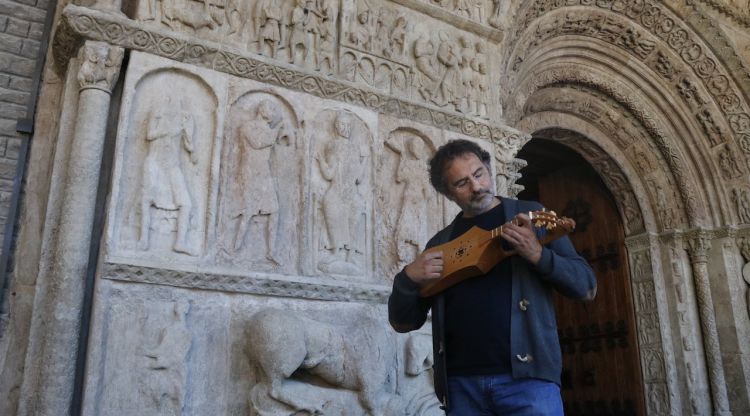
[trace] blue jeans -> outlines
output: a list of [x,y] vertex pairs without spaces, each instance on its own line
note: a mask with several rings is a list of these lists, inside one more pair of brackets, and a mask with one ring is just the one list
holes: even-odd
[[448,378],[448,388],[449,416],[508,416],[512,415],[559,416],[563,416],[563,406],[559,386],[553,382],[537,379],[522,379],[514,380],[510,374],[484,376],[452,376]]

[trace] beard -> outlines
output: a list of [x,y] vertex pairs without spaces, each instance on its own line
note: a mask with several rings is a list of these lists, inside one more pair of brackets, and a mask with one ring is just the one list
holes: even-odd
[[489,189],[482,189],[474,194],[471,200],[465,203],[459,204],[460,207],[466,216],[470,216],[470,217],[482,214],[492,208],[495,199],[493,192]]

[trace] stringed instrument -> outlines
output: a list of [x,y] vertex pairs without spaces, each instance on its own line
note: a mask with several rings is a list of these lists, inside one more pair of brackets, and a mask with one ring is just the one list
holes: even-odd
[[[420,296],[427,297],[438,293],[466,279],[486,274],[496,265],[506,258],[517,254],[517,250],[504,250],[501,241],[504,225],[488,231],[476,226],[452,241],[428,249],[426,252],[443,252],[443,270],[439,279],[420,288]],[[532,224],[538,228],[545,227],[548,231],[539,241],[543,245],[572,232],[575,227],[575,223],[572,219],[565,217],[558,217],[554,211],[539,211],[527,212]],[[510,223],[520,225],[515,218]]]

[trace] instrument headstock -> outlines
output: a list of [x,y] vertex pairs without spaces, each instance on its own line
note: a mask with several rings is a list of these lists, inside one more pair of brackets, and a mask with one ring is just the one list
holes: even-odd
[[560,228],[565,232],[569,233],[573,231],[575,227],[575,221],[567,217],[558,217],[555,211],[539,210],[541,211],[534,211],[527,213],[533,225],[538,228],[545,227],[548,231]]

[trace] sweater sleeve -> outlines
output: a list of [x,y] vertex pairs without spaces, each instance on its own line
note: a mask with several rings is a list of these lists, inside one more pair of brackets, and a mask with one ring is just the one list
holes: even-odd
[[[543,248],[541,258],[535,268],[541,279],[551,284],[558,292],[567,297],[580,300],[593,300],[596,294],[597,286],[595,274],[586,260],[577,253],[571,241],[566,235],[549,243]],[[535,209],[541,209],[540,205]]]
[[[419,329],[425,322],[429,311],[432,305],[432,297],[421,297],[419,294],[420,286],[409,278],[404,269],[395,276],[393,284],[393,288],[388,300],[388,307],[389,321],[392,327],[398,332],[407,332]],[[439,239],[440,232],[427,243],[426,248],[434,247]]]
[[392,292],[388,301],[388,305],[389,321],[392,327],[398,332],[407,332],[419,329],[425,322],[431,305],[430,298],[419,297],[419,285],[413,282],[406,274],[404,270],[395,275]]

